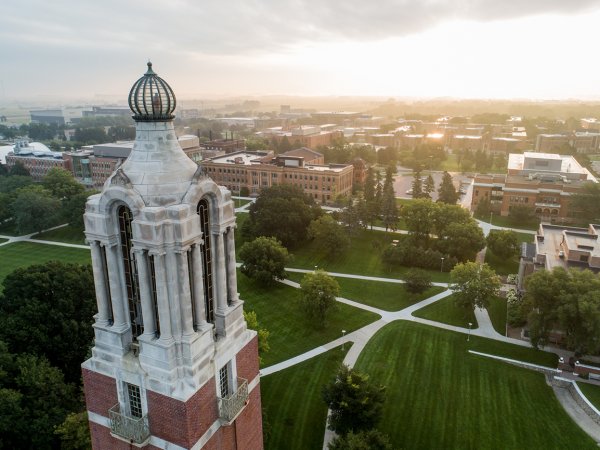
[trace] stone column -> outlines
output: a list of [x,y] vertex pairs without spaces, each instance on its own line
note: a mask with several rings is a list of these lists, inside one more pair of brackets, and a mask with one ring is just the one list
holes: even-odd
[[227,309],[227,295],[226,272],[226,263],[224,249],[224,238],[223,233],[220,231],[212,236],[216,252],[214,269],[216,277],[216,285],[217,309],[220,313],[224,313]]
[[168,306],[171,318],[171,332],[172,336],[177,337],[181,336],[183,332],[181,318],[179,277],[178,270],[178,260],[174,249],[171,248],[166,250],[164,258],[165,263],[166,283],[168,295],[165,299],[168,299]]
[[156,325],[152,287],[151,275],[148,265],[148,261],[146,253],[143,249],[133,249],[136,261],[138,272],[139,291],[142,308],[142,313],[144,329],[144,333],[143,334],[151,338],[155,337],[156,333]]
[[228,303],[232,305],[238,301],[237,284],[235,249],[234,227],[229,227],[227,232],[226,247],[227,252],[226,257],[227,267]]
[[192,270],[194,281],[193,285],[194,289],[194,305],[195,319],[194,321],[201,330],[208,325],[206,318],[204,284],[201,247],[201,245],[198,241],[192,248],[192,256],[193,266]]
[[127,322],[126,307],[127,297],[123,284],[121,275],[123,262],[119,254],[119,245],[116,243],[112,244],[108,244],[105,246],[107,261],[109,281],[112,302],[114,322],[114,326],[121,328],[127,327],[128,320]]
[[109,293],[107,290],[109,280],[106,279],[102,254],[102,250],[99,242],[94,240],[90,242],[95,289],[98,309],[97,324],[103,326],[109,326],[112,314],[111,310],[110,312]]
[[167,278],[165,264],[165,253],[151,252],[151,254],[154,258],[155,275],[156,285],[156,291],[158,302],[158,311],[161,329],[160,340],[169,342],[173,340],[172,334],[171,321],[169,306],[169,301],[167,285]]
[[179,291],[179,300],[182,328],[182,332],[184,336],[190,336],[194,334],[193,326],[192,307],[192,301],[190,288],[189,267],[187,255],[189,250],[189,247],[176,252]]

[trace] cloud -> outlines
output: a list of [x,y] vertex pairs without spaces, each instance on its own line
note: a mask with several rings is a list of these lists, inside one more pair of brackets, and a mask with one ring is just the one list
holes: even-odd
[[186,0],[105,0],[98,2],[67,0],[55,2],[44,0],[24,0],[4,5],[0,25],[5,46],[19,39],[38,37],[37,45],[52,47],[127,48],[145,49],[149,53],[165,51],[195,53],[199,55],[216,54],[228,55],[282,51],[296,45],[326,41],[342,41],[353,40],[370,41],[393,37],[400,37],[420,32],[445,21],[458,19],[478,21],[489,21],[515,18],[544,13],[572,14],[600,7],[599,0],[504,0],[457,0],[452,2],[439,0],[346,0],[342,1],[322,0],[206,0],[202,1]]

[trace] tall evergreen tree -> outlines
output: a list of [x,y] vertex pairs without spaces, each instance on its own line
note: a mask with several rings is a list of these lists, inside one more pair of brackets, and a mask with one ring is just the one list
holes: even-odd
[[393,176],[391,167],[388,167],[386,173],[386,177],[383,188],[381,211],[382,217],[386,230],[389,228],[395,229],[398,221],[398,209],[396,203],[393,186]]
[[431,193],[435,191],[435,184],[433,178],[430,173],[427,178],[424,184],[423,189],[424,193],[423,198],[427,198],[431,199]]
[[366,202],[369,203],[373,201],[375,197],[375,175],[372,166],[368,168],[364,188],[364,197]]
[[421,178],[421,174],[420,170],[417,170],[413,172],[412,193],[413,198],[423,198],[423,188]]
[[438,190],[438,201],[449,204],[455,204],[459,197],[459,195],[456,190],[452,181],[452,177],[446,170],[443,174],[443,177]]

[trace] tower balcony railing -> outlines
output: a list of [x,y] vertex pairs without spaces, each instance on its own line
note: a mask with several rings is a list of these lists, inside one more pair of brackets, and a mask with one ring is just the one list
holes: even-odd
[[230,422],[236,417],[246,404],[248,400],[248,384],[246,379],[238,378],[238,388],[235,392],[224,398],[218,397],[219,409],[219,413],[221,418],[228,422]]
[[109,411],[110,428],[112,433],[136,444],[144,444],[150,436],[149,424],[147,415],[140,417],[133,417],[123,414],[120,410],[119,404],[115,404]]

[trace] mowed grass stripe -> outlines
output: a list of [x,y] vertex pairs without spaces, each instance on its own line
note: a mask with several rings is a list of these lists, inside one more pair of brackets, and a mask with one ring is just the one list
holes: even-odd
[[[433,286],[420,294],[413,294],[407,291],[404,284],[379,281],[366,280],[340,277],[334,277],[340,286],[340,296],[364,304],[380,309],[388,311],[398,311],[439,293],[445,289],[441,287]],[[288,272],[288,279],[299,283],[305,274],[296,272]]]
[[330,312],[327,318],[325,327],[319,328],[310,323],[301,309],[299,302],[300,290],[277,282],[271,287],[263,287],[238,271],[238,289],[241,299],[245,301],[244,310],[256,312],[260,327],[266,328],[270,333],[269,339],[270,351],[262,356],[262,366],[267,367],[303,353],[332,341],[342,336],[342,330],[346,330],[348,333],[379,319],[379,315],[343,304],[337,303],[336,309]]
[[548,365],[556,364],[556,356],[530,349],[471,336],[470,342],[461,334],[408,322],[397,322],[386,326],[373,337],[359,357],[356,368],[371,375],[372,380],[387,386],[387,397],[379,429],[390,435],[394,448],[427,449],[477,449],[570,448],[576,443],[578,448],[596,448],[594,443],[565,413],[541,374],[468,353],[469,348],[480,351]]
[[55,260],[74,263],[87,264],[91,264],[91,256],[89,250],[73,248],[28,242],[17,242],[0,247],[0,284],[8,274],[20,267],[26,267],[35,264],[41,264],[47,261]]
[[271,433],[265,443],[265,450],[276,450],[283,449],[296,450],[318,449],[322,448],[326,420],[327,408],[321,397],[321,391],[324,384],[334,377],[345,353],[339,347],[330,351],[304,362],[279,372],[261,378],[261,391],[263,408],[266,413],[266,417],[271,427]]
[[472,329],[478,328],[478,326],[473,310],[466,310],[455,305],[454,294],[449,296],[418,310],[413,313],[413,316],[460,327],[468,328],[468,322],[472,323]]

